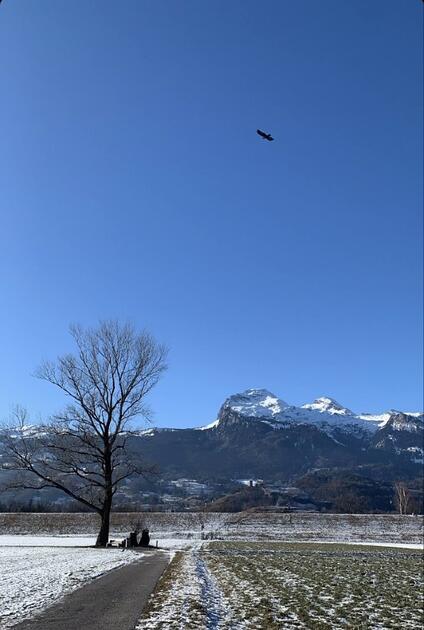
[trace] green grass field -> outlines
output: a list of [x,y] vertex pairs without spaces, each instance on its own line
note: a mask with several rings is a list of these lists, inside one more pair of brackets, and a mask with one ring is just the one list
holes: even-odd
[[423,628],[423,557],[420,551],[379,547],[354,547],[345,545],[264,543],[252,542],[214,542],[199,549],[177,554],[168,573],[160,584],[151,607],[147,611],[139,628],[221,628],[226,630],[259,629],[269,630],[297,628],[320,629],[359,628],[392,629]]

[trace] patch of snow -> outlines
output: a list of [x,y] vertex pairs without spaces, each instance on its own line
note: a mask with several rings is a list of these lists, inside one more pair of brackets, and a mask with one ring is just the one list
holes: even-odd
[[84,583],[102,575],[108,571],[132,562],[142,560],[142,554],[130,550],[112,549],[84,549],[72,548],[62,549],[47,547],[20,547],[10,548],[2,547],[0,551],[0,562],[2,569],[0,573],[0,627],[4,630],[13,626],[22,620],[30,618],[66,594],[78,588]]
[[330,412],[314,408],[297,407],[293,406],[285,410],[281,419],[294,421],[303,424],[313,424],[329,432],[330,438],[332,429],[342,429],[343,431],[351,433],[376,431],[378,428],[378,424],[365,421],[353,414],[352,415],[339,413]]
[[[332,541],[319,541],[319,544],[328,545],[336,545],[359,546],[384,547],[387,548],[399,548],[415,550],[424,550],[424,544],[400,543],[385,542],[365,541],[357,541],[341,540],[339,541],[336,540]],[[302,541],[302,544],[309,544],[314,545],[318,544],[317,542],[309,541]]]
[[232,410],[245,416],[251,417],[270,418],[272,419],[278,417],[288,404],[271,393],[267,390],[263,389],[248,389],[245,392],[231,396],[224,402],[223,408]]
[[13,427],[9,430],[11,438],[38,438],[47,435],[46,431],[38,426],[29,424],[28,425],[24,425],[17,427]]
[[172,574],[172,580],[164,581],[156,595],[150,599],[149,605],[136,626],[137,630],[156,630],[160,628],[205,628],[216,627],[208,625],[206,606],[202,606],[202,599],[203,593],[197,568],[196,555],[193,551],[176,555],[169,569]]
[[219,424],[219,419],[217,419],[209,424],[201,427],[197,427],[196,430],[205,430],[212,429],[218,426]]
[[401,420],[401,421],[396,420],[392,422],[391,426],[394,430],[401,431],[415,432],[419,431],[419,428],[415,422],[410,422]]
[[412,457],[412,462],[420,464],[424,464],[424,449],[419,447],[415,447],[413,446],[414,447],[409,447],[405,450],[410,453]]
[[149,428],[147,429],[141,430],[136,432],[136,435],[144,437],[152,437],[156,433],[156,429],[154,428]]
[[351,416],[354,415],[352,411],[340,405],[338,402],[331,398],[327,397],[320,397],[309,404],[305,404],[300,407],[303,409],[309,409],[318,411],[328,413],[332,415],[336,414],[339,415],[347,415]]
[[379,425],[380,428],[385,425],[390,418],[392,413],[388,412],[384,412],[386,413],[378,414],[371,414],[365,413],[357,415],[359,416],[357,417],[361,419],[369,422],[373,422]]
[[138,430],[139,431],[132,431],[129,435],[134,435],[142,437],[151,437],[153,436],[157,433],[164,432],[172,432],[178,430],[178,429],[162,427],[150,427],[150,428]]
[[221,592],[214,577],[208,568],[206,563],[199,553],[194,555],[196,567],[195,572],[200,588],[200,600],[205,608],[207,617],[206,622],[207,628],[219,628],[225,616],[225,609]]
[[26,535],[0,535],[0,547],[84,547],[92,547],[95,543],[95,537],[91,536],[38,536]]

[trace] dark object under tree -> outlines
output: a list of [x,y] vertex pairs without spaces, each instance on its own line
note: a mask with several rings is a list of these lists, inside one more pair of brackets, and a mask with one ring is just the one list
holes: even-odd
[[150,543],[150,537],[149,530],[146,528],[142,530],[141,535],[139,546],[144,547],[148,547]]

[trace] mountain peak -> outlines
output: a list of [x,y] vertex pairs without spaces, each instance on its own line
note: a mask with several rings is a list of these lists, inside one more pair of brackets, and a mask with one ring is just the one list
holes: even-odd
[[244,392],[233,395],[226,399],[221,409],[226,410],[230,409],[244,416],[253,417],[268,418],[272,419],[282,412],[284,408],[288,407],[288,404],[267,390],[260,388],[246,389]]
[[344,407],[334,399],[329,397],[324,396],[316,399],[311,403],[306,404],[302,405],[302,409],[309,409],[327,413],[331,414],[346,415],[353,415],[353,412],[347,408]]

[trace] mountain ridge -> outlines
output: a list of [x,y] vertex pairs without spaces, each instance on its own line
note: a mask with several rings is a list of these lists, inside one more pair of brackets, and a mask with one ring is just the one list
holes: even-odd
[[419,418],[423,417],[423,412],[408,412],[392,410],[377,414],[364,413],[358,414],[341,405],[335,399],[325,396],[316,399],[311,403],[306,403],[300,406],[290,405],[265,388],[252,388],[240,393],[229,396],[224,402],[219,411],[217,419],[208,425],[194,428],[201,430],[216,428],[229,411],[235,413],[244,418],[256,419],[260,421],[291,422],[309,423],[323,425],[327,424],[345,427],[356,424],[359,428],[375,431],[382,427],[394,413]]

